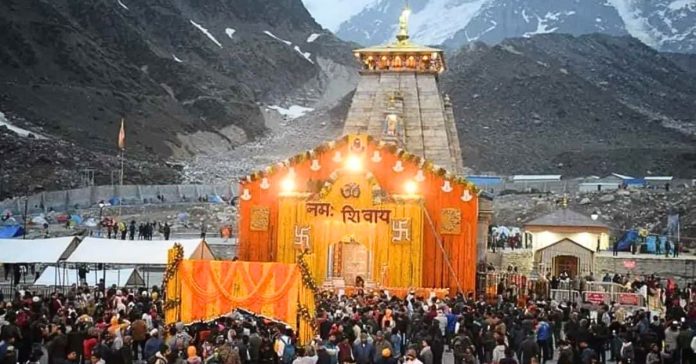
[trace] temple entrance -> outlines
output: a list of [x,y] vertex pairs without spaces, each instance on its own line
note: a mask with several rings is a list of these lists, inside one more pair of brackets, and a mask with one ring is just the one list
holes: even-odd
[[347,285],[355,285],[357,277],[361,277],[363,280],[367,280],[369,276],[369,256],[368,249],[362,244],[355,242],[350,242],[348,243],[341,243],[343,246],[342,276]]
[[557,276],[566,271],[570,277],[576,277],[578,273],[578,258],[574,256],[563,255],[554,257],[554,275]]

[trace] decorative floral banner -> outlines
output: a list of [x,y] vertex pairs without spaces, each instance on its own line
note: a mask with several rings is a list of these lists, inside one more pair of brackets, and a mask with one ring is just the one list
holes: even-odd
[[165,316],[168,325],[179,321],[186,323],[214,319],[239,308],[286,323],[291,327],[305,331],[311,336],[312,332],[308,322],[305,330],[297,326],[298,310],[305,307],[310,314],[314,312],[314,297],[311,288],[304,286],[300,269],[296,264],[226,261],[181,260],[176,267],[176,274],[167,281],[167,295],[176,294],[176,303],[168,306]]

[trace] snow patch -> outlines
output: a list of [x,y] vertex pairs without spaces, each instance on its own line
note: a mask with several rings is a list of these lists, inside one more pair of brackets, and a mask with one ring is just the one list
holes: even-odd
[[265,34],[272,38],[282,42],[289,46],[292,45],[292,42],[285,40],[282,39],[276,36],[272,33],[271,32],[266,30],[267,31],[264,31]]
[[311,53],[307,52],[302,52],[298,45],[294,46],[294,50],[304,57],[306,60],[313,64],[315,64],[314,63],[311,58]]
[[531,15],[530,17],[526,12],[526,9],[523,9],[522,12],[522,16],[524,20],[526,23],[530,23],[531,19]]
[[[294,45],[293,49],[304,58],[311,63],[314,64],[314,62],[311,58],[311,53],[307,52],[303,52],[299,47],[300,46]],[[289,46],[292,46],[292,42],[279,38],[269,31],[264,31],[265,34],[274,39],[284,43]]]
[[233,36],[236,31],[236,30],[231,28],[227,28],[226,27],[225,32],[230,39],[233,39]]
[[123,9],[128,10],[130,9],[120,0],[117,0],[118,5],[120,5]]
[[649,23],[648,19],[644,17],[642,13],[634,4],[634,0],[607,0],[607,4],[614,7],[623,21],[629,34],[638,39],[649,46],[656,47],[659,43],[658,39],[659,37],[656,32]]
[[314,109],[297,105],[293,105],[288,108],[284,108],[276,105],[272,105],[267,107],[268,109],[276,111],[288,119],[292,120],[300,117],[304,115],[309,112],[314,111]]
[[553,13],[548,11],[543,18],[536,16],[537,20],[537,29],[531,32],[527,32],[523,34],[523,37],[530,37],[534,35],[541,34],[546,34],[555,32],[559,28],[557,27],[550,28],[550,21],[558,21],[561,16],[570,16],[575,14],[575,11],[568,11],[564,12],[557,12]]
[[190,20],[191,24],[193,25],[206,35],[211,41],[221,48],[223,48],[222,44],[205,28],[192,20]]
[[[412,14],[410,18],[410,26],[412,37],[415,42],[419,42],[423,44],[441,44],[446,40],[450,38],[458,31],[466,27],[469,23],[480,11],[489,0],[466,0],[455,2],[454,3],[450,0],[430,0],[423,9]],[[393,35],[395,35],[397,30],[396,28]]]
[[173,59],[177,62],[180,63],[184,62],[176,56],[177,55],[172,54]]
[[686,8],[692,8],[692,7],[696,9],[696,0],[674,0],[666,7],[672,11],[675,11],[680,10]]
[[307,39],[306,41],[307,43],[311,43],[315,41],[316,39],[320,37],[321,34],[316,33],[312,33]]
[[4,113],[0,112],[0,127],[5,126],[11,131],[23,137],[27,137],[31,134],[37,139],[48,139],[41,135],[19,127],[10,124],[6,117]]

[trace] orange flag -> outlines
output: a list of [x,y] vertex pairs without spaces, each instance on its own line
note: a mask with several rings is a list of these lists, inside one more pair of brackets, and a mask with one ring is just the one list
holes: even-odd
[[120,130],[118,136],[118,145],[119,149],[124,150],[125,148],[125,135],[124,120],[122,117]]

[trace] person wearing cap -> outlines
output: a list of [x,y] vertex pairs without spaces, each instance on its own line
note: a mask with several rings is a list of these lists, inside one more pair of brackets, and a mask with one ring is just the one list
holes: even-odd
[[143,359],[148,360],[153,357],[164,343],[162,339],[159,337],[159,333],[157,329],[152,329],[150,332],[150,338],[146,341],[144,349],[144,354]]

